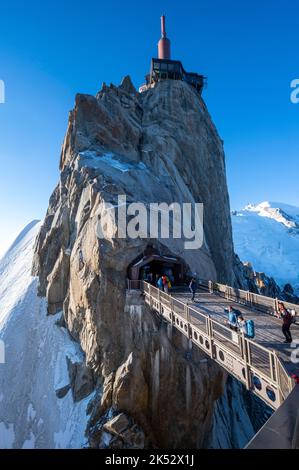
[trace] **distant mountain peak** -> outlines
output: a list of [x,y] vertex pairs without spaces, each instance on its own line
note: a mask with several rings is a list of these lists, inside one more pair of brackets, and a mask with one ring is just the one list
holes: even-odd
[[251,262],[255,270],[264,272],[273,277],[279,283],[282,288],[285,283],[291,283],[297,290],[299,287],[299,208],[294,206],[283,203],[267,201],[264,201],[258,204],[248,204],[242,211],[232,211],[232,220],[235,250],[243,262],[247,261]]
[[274,220],[290,229],[299,229],[299,209],[294,206],[288,205],[281,203],[266,201],[264,201],[258,204],[247,204],[244,209],[236,214],[234,215],[243,215],[250,212],[262,217],[266,217]]
[[250,203],[245,206],[244,210],[250,211],[257,212],[261,210],[264,210],[271,207],[272,203],[271,203],[268,201],[264,201],[258,204],[252,204]]

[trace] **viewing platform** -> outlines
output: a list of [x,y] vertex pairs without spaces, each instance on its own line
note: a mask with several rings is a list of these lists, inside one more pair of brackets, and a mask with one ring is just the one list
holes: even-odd
[[[277,410],[294,388],[296,382],[291,378],[292,374],[299,375],[299,362],[296,356],[296,349],[291,347],[298,341],[299,346],[299,329],[298,324],[294,323],[291,328],[293,339],[293,344],[284,344],[284,338],[281,330],[282,320],[274,316],[278,300],[207,281],[202,280],[194,302],[191,302],[191,295],[187,289],[179,289],[167,294],[144,281],[128,281],[128,288],[142,291],[145,297],[146,304],[164,320],[170,323],[189,339],[190,343],[198,347],[244,385],[273,409]],[[234,331],[227,325],[228,316],[224,309],[232,304],[240,311],[246,320],[251,319],[255,322],[255,339],[249,339],[242,333]],[[299,315],[299,306],[285,303],[286,307],[295,311],[297,319]]]

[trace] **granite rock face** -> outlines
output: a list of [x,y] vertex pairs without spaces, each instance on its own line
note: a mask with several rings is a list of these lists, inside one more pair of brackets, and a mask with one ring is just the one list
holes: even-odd
[[[126,280],[129,266],[150,245],[162,255],[173,255],[181,259],[191,271],[206,279],[216,280],[231,285],[235,283],[234,258],[223,146],[203,101],[196,91],[186,83],[168,80],[158,83],[156,87],[142,94],[137,93],[127,76],[119,87],[104,85],[98,96],[77,95],[74,109],[70,114],[68,128],[62,150],[60,166],[60,180],[51,197],[47,214],[36,244],[33,271],[39,278],[39,294],[47,297],[49,315],[63,310],[64,324],[74,339],[79,342],[85,354],[88,373],[76,373],[85,377],[85,386],[74,378],[73,391],[78,399],[91,389],[91,384],[97,384],[97,392],[91,406],[91,416],[87,432],[91,447],[103,447],[108,438],[102,433],[112,417],[125,413],[138,435],[138,445],[166,447],[203,447],[213,424],[214,402],[223,394],[226,378],[225,372],[198,351],[191,351],[185,339],[158,320],[148,309],[138,293],[126,292]],[[109,208],[119,205],[118,195],[126,195],[127,202],[158,203],[186,203],[202,202],[204,206],[204,242],[201,249],[186,251],[183,239],[116,238],[117,226]],[[99,221],[105,220],[105,238],[98,238]],[[126,441],[119,436],[117,442]]]

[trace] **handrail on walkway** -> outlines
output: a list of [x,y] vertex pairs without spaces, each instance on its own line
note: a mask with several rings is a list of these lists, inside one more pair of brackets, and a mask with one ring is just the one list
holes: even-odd
[[198,280],[199,286],[203,289],[207,290],[211,293],[217,294],[229,300],[234,301],[247,306],[251,308],[273,316],[278,313],[278,303],[282,301],[286,308],[294,312],[294,316],[296,317],[295,321],[299,323],[299,305],[284,301],[277,298],[273,298],[250,292],[211,281],[204,280],[199,278]]

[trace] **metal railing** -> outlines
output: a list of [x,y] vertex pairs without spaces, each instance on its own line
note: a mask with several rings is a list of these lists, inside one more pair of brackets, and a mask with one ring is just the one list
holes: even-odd
[[298,323],[299,321],[299,305],[280,300],[277,298],[273,298],[235,288],[215,282],[199,279],[198,281],[201,288],[207,290],[211,293],[217,294],[229,300],[234,301],[247,306],[254,309],[270,315],[276,315],[278,311],[278,303],[282,301],[286,308],[290,310],[295,312],[295,322]]
[[276,351],[270,350],[245,337],[243,333],[236,332],[213,319],[207,314],[202,312],[199,307],[193,307],[175,298],[144,281],[128,281],[128,289],[138,289],[144,293],[146,304],[166,321],[170,323],[226,370],[245,385],[247,389],[252,391],[271,407],[275,410],[281,405],[291,391],[294,385]]

